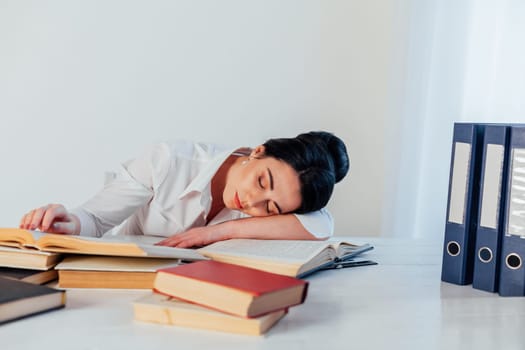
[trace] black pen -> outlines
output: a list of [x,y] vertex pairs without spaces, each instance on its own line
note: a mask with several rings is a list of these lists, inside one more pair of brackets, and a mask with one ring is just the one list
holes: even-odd
[[378,264],[377,262],[370,260],[357,260],[355,261],[352,260],[348,261],[342,261],[335,264],[331,266],[327,267],[327,269],[338,269],[350,267],[354,267],[370,265],[374,265]]

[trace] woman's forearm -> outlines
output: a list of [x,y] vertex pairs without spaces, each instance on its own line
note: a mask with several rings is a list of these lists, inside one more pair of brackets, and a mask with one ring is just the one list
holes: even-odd
[[295,215],[274,215],[276,216],[242,218],[244,219],[233,220],[214,225],[192,228],[185,232],[181,233],[175,234],[157,243],[159,245],[184,248],[207,245],[219,241],[236,238],[261,239],[279,239],[302,240],[322,240],[309,233]]
[[283,215],[278,215],[263,217],[252,217],[229,221],[218,225],[225,225],[224,229],[226,230],[227,239],[234,238],[269,239],[282,239],[305,240],[317,240],[319,239],[307,231],[295,215],[287,214]]

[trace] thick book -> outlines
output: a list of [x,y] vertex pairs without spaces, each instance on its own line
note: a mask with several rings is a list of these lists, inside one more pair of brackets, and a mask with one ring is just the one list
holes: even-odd
[[510,126],[502,124],[488,124],[485,128],[482,151],[482,162],[480,179],[481,183],[478,213],[478,223],[476,227],[475,239],[473,280],[472,284],[473,288],[492,292],[497,292],[499,282],[500,260],[500,251],[503,232],[507,182]]
[[66,300],[66,296],[65,291],[52,288],[42,285],[38,285],[13,279],[5,278],[0,278],[0,324],[16,320],[25,317],[61,308],[65,306]]
[[455,123],[454,126],[448,190],[447,212],[444,239],[441,281],[462,285],[471,284],[473,275],[475,240],[475,232],[477,223],[478,205],[480,181],[480,173],[484,125],[472,123]]
[[502,296],[525,296],[525,187],[525,127],[521,126],[512,126],[510,132],[509,156],[506,204],[504,215],[504,234],[502,238],[502,243],[500,265],[500,276],[498,292]]
[[352,259],[373,248],[370,244],[356,245],[342,241],[270,240],[242,239],[233,239],[217,242],[199,249],[202,254],[214,260],[258,269],[269,272],[300,278],[328,267],[335,266],[342,262]]
[[155,276],[158,269],[176,266],[182,263],[177,259],[134,257],[119,257],[87,255],[71,255],[64,258],[55,268],[58,272],[59,280],[58,285],[62,288],[101,288],[124,289],[152,289]]
[[100,238],[57,234],[51,234],[14,228],[0,228],[0,246],[8,246],[23,249],[30,249],[51,252],[84,254],[118,256],[156,257],[175,258],[186,260],[200,260],[207,259],[196,250],[167,247],[153,245],[162,239],[161,237],[143,236],[117,236]]
[[286,309],[280,310],[255,318],[247,318],[231,315],[157,293],[152,293],[133,302],[134,314],[134,318],[138,321],[193,328],[250,335],[261,335],[265,333],[273,326],[287,313]]
[[27,282],[35,284],[42,284],[50,282],[57,279],[58,275],[57,271],[53,269],[47,270],[43,270],[27,269],[7,267],[0,267],[0,277],[9,278]]
[[31,249],[22,249],[10,247],[0,246],[0,266],[43,270],[47,270],[52,268],[59,262],[62,257],[62,255],[58,253],[47,252]]
[[209,260],[200,261],[158,271],[154,283],[154,290],[163,294],[211,308],[220,311],[243,317],[255,317],[303,303],[307,294],[308,282],[292,277],[267,272],[242,266]]

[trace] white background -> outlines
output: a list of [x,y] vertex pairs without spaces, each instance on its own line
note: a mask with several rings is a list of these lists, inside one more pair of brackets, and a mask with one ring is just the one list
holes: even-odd
[[[348,177],[339,184],[329,206],[336,219],[336,233],[342,235],[443,235],[452,123],[463,119],[523,118],[524,83],[507,83],[523,76],[523,49],[512,39],[524,37],[518,14],[525,12],[519,1],[501,1],[496,5],[483,1],[284,0],[176,0],[12,1],[0,0],[0,226],[16,226],[21,215],[31,208],[55,201],[73,207],[82,203],[102,185],[105,171],[115,169],[118,163],[136,155],[143,147],[158,141],[182,138],[253,147],[271,137],[291,137],[301,132],[320,129],[334,132],[347,142],[352,167]],[[498,85],[488,102],[482,87]]]

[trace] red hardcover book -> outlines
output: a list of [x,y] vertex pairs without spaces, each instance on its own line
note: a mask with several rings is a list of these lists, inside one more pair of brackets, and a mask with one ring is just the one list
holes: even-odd
[[243,317],[257,317],[278,310],[303,303],[307,294],[308,282],[293,277],[285,276],[241,266],[209,260],[201,261],[175,267],[158,270],[154,283],[154,290],[161,293],[220,311]]

